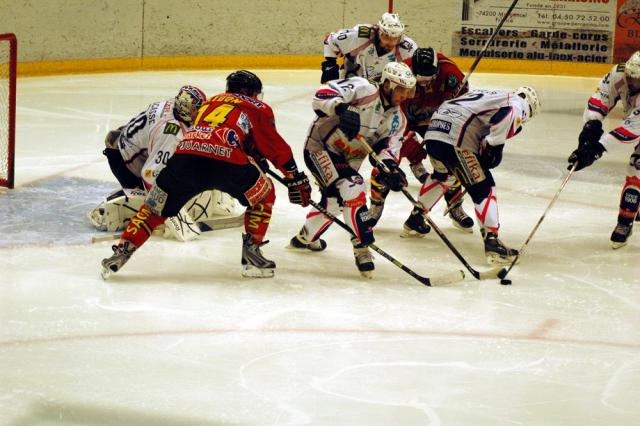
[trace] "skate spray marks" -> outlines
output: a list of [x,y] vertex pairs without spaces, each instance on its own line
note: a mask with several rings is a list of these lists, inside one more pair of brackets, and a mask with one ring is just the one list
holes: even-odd
[[86,217],[86,213],[95,207],[106,195],[116,188],[118,184],[71,177],[56,177],[51,179],[37,181],[30,185],[20,187],[0,195],[0,248],[30,245],[64,245],[88,243],[96,232]]

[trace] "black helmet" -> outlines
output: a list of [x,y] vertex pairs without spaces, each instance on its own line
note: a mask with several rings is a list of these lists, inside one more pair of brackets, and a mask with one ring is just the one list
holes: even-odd
[[433,78],[437,74],[438,62],[437,54],[433,48],[429,47],[430,48],[418,48],[414,53],[412,59],[412,70],[416,77],[424,77]]
[[237,70],[226,77],[226,91],[229,93],[240,93],[249,96],[253,96],[257,97],[262,91],[262,81],[253,73],[246,70]]

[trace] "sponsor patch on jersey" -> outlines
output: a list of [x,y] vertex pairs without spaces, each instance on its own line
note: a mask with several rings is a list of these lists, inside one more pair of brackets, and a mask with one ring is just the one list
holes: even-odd
[[366,26],[359,26],[358,29],[358,37],[361,38],[368,38],[370,37],[371,29],[370,27]]
[[248,134],[251,128],[251,123],[247,114],[243,112],[241,112],[238,118],[237,123],[237,124],[242,130],[245,134]]
[[437,119],[435,119],[430,122],[428,129],[428,131],[436,131],[448,134],[451,130],[451,124],[452,123]]
[[334,97],[339,97],[338,93],[330,89],[321,89],[316,92],[315,97],[322,100],[336,98]]
[[624,72],[625,70],[626,63],[619,63],[616,68],[616,72]]
[[227,144],[234,147],[238,147],[240,143],[240,140],[238,135],[236,131],[232,129],[226,129],[225,140]]
[[166,134],[177,135],[180,130],[180,126],[175,123],[167,123],[164,128],[163,133]]

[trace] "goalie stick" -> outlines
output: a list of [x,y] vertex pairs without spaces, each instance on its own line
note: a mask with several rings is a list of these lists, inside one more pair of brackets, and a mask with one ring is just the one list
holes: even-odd
[[[440,286],[455,283],[463,280],[465,276],[464,272],[460,270],[431,278],[425,277],[418,274],[403,264],[394,257],[383,250],[374,243],[370,243],[369,247],[421,283],[427,286]],[[352,229],[334,215],[317,203],[310,199],[310,205],[311,205],[339,226],[349,232],[352,236],[356,236]],[[286,185],[281,177],[271,170],[267,170],[267,173],[283,185]]]
[[[438,235],[443,242],[460,261],[473,276],[478,280],[498,278],[498,274],[503,272],[504,268],[500,267],[496,267],[486,271],[479,271],[472,267],[446,236],[429,216],[429,212],[422,203],[414,199],[412,195],[403,187],[401,191],[410,202],[417,208],[421,209],[424,217],[427,222]],[[390,173],[389,168],[380,159],[365,139],[358,133],[357,138],[360,143],[365,149],[374,161],[378,167],[386,173]]]
[[[200,232],[207,232],[225,229],[242,226],[244,222],[244,213],[239,215],[231,217],[214,218],[198,222],[196,224]],[[91,242],[96,243],[107,241],[117,240],[121,237],[121,233],[116,233],[112,234],[93,236]]]

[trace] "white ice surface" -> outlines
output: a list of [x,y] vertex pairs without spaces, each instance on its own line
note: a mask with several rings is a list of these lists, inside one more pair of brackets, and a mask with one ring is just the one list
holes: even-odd
[[[183,243],[153,238],[108,283],[99,279],[99,261],[110,254],[109,243],[91,244],[92,231],[83,215],[116,184],[101,153],[105,133],[133,117],[151,102],[174,94],[183,83],[198,84],[209,95],[222,91],[226,71],[109,74],[20,79],[18,89],[17,188],[0,196],[0,425],[475,425],[631,425],[640,423],[640,241],[635,234],[627,247],[613,252],[609,244],[630,147],[611,152],[587,170],[576,173],[534,237],[525,256],[510,274],[513,286],[500,286],[497,280],[478,281],[471,278],[446,288],[426,288],[378,255],[375,280],[366,281],[358,277],[346,232],[334,226],[326,235],[329,247],[322,253],[296,253],[284,248],[304,221],[304,209],[286,203],[286,193],[280,186],[264,253],[279,264],[274,280],[240,279],[240,228],[214,232],[195,242]],[[545,112],[506,146],[504,162],[496,171],[503,241],[519,248],[565,177],[566,156],[575,148],[585,101],[596,86],[597,79],[474,74],[473,87],[513,88],[525,83],[540,88]],[[320,74],[309,71],[262,71],[266,100],[275,110],[278,127],[302,165],[302,144],[313,113],[309,104]],[[421,274],[435,275],[463,268],[433,232],[422,240],[402,240],[397,234],[411,206],[400,194],[392,194],[376,233],[378,245]],[[475,268],[486,269],[478,230],[472,236],[455,230],[437,205],[432,217]],[[464,207],[470,214],[474,206],[467,200]],[[622,117],[614,113],[609,128]],[[419,185],[412,179],[410,189],[415,193]]]

